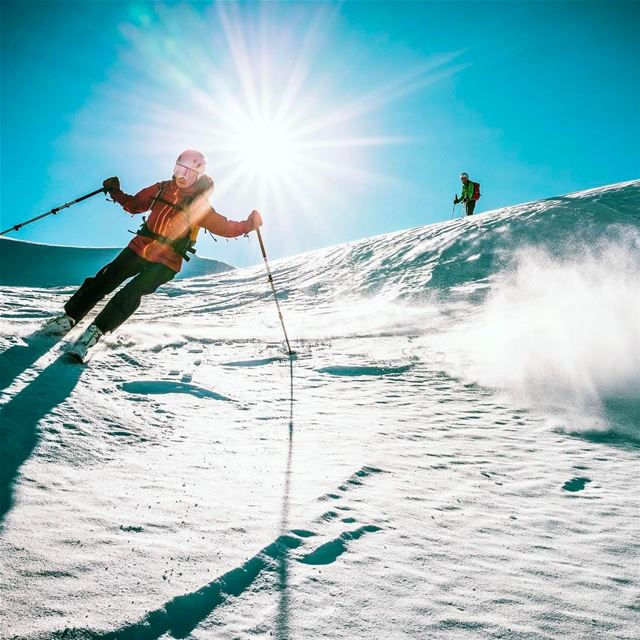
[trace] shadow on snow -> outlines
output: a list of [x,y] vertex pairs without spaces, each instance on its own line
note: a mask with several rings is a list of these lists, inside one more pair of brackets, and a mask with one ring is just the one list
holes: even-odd
[[[69,396],[78,382],[83,371],[82,367],[68,364],[64,355],[55,360],[36,378],[0,409],[0,524],[13,504],[12,488],[21,466],[32,454],[40,439],[39,421]],[[32,354],[23,360],[34,359]]]

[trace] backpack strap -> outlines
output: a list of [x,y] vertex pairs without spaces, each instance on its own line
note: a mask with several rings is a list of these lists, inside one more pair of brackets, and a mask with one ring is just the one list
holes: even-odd
[[[181,200],[177,203],[170,202],[166,200],[161,197],[168,183],[167,181],[161,183],[161,185],[158,191],[151,201],[152,202],[151,207],[157,202],[175,209],[181,211],[185,208],[182,203],[188,199]],[[190,205],[190,198],[188,203]]]
[[150,238],[160,243],[168,246],[179,256],[188,262],[191,258],[187,253],[196,254],[195,243],[191,238],[191,228],[188,229],[185,235],[179,238],[173,239],[154,232],[148,227],[145,221],[137,231],[132,233],[142,236]]
[[189,208],[195,199],[204,192],[204,189],[183,198],[177,203],[170,202],[162,198],[162,195],[169,182],[165,181],[161,185],[157,193],[152,199],[151,208],[157,202],[163,204],[183,213],[186,222],[188,226],[186,233],[180,238],[172,239],[152,231],[147,225],[145,220],[141,226],[136,232],[131,232],[137,235],[151,238],[160,243],[171,247],[174,252],[188,262],[191,258],[187,253],[196,254],[195,239],[191,238],[193,227],[189,214]]

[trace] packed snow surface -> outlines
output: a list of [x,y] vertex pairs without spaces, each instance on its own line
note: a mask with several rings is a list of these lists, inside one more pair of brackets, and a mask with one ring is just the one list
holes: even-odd
[[89,322],[59,342],[33,335],[45,319],[58,312],[74,288],[0,288],[2,436],[0,634],[5,638],[361,639],[633,639],[640,629],[640,496],[638,476],[640,453],[640,182],[636,181],[354,242],[275,262],[271,267],[295,355],[291,369],[263,266],[173,282],[145,301],[137,314],[117,332],[105,338],[87,367],[66,360],[63,349]]

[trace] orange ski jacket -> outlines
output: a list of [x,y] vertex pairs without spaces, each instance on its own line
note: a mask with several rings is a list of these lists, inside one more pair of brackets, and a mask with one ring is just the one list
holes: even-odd
[[[139,191],[135,196],[129,195],[118,189],[111,190],[110,194],[114,201],[120,204],[126,212],[133,214],[151,211],[146,223],[147,228],[156,234],[174,240],[184,237],[189,232],[194,243],[201,228],[205,229],[216,235],[229,238],[249,233],[251,229],[247,221],[231,221],[215,211],[204,195],[197,195],[197,185],[184,189],[179,189],[174,180],[154,184]],[[136,235],[127,246],[148,261],[163,264],[176,272],[180,271],[183,259],[171,246],[149,237]]]

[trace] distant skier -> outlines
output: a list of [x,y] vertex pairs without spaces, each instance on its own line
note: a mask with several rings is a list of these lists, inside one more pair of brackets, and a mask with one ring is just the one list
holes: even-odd
[[462,184],[462,189],[460,198],[456,195],[454,198],[454,205],[460,202],[465,203],[466,215],[469,216],[473,215],[476,203],[476,202],[480,197],[480,183],[470,181],[467,173],[463,172],[460,177]]
[[236,237],[251,232],[263,224],[259,211],[254,210],[245,221],[231,221],[219,214],[207,201],[214,188],[213,180],[206,175],[206,159],[200,151],[186,150],[177,159],[171,180],[155,183],[132,196],[121,191],[118,177],[107,178],[103,183],[106,192],[128,212],[134,214],[150,211],[150,215],[124,250],[93,277],[88,277],[79,289],[64,305],[65,313],[46,322],[43,328],[44,333],[52,335],[64,335],[75,325],[101,300],[126,280],[132,278],[106,305],[71,348],[68,353],[81,361],[104,334],[113,331],[134,313],[140,304],[142,296],[153,293],[158,287],[173,279],[181,268],[183,259],[189,259],[187,253],[195,253],[194,245],[201,227],[222,237]]

